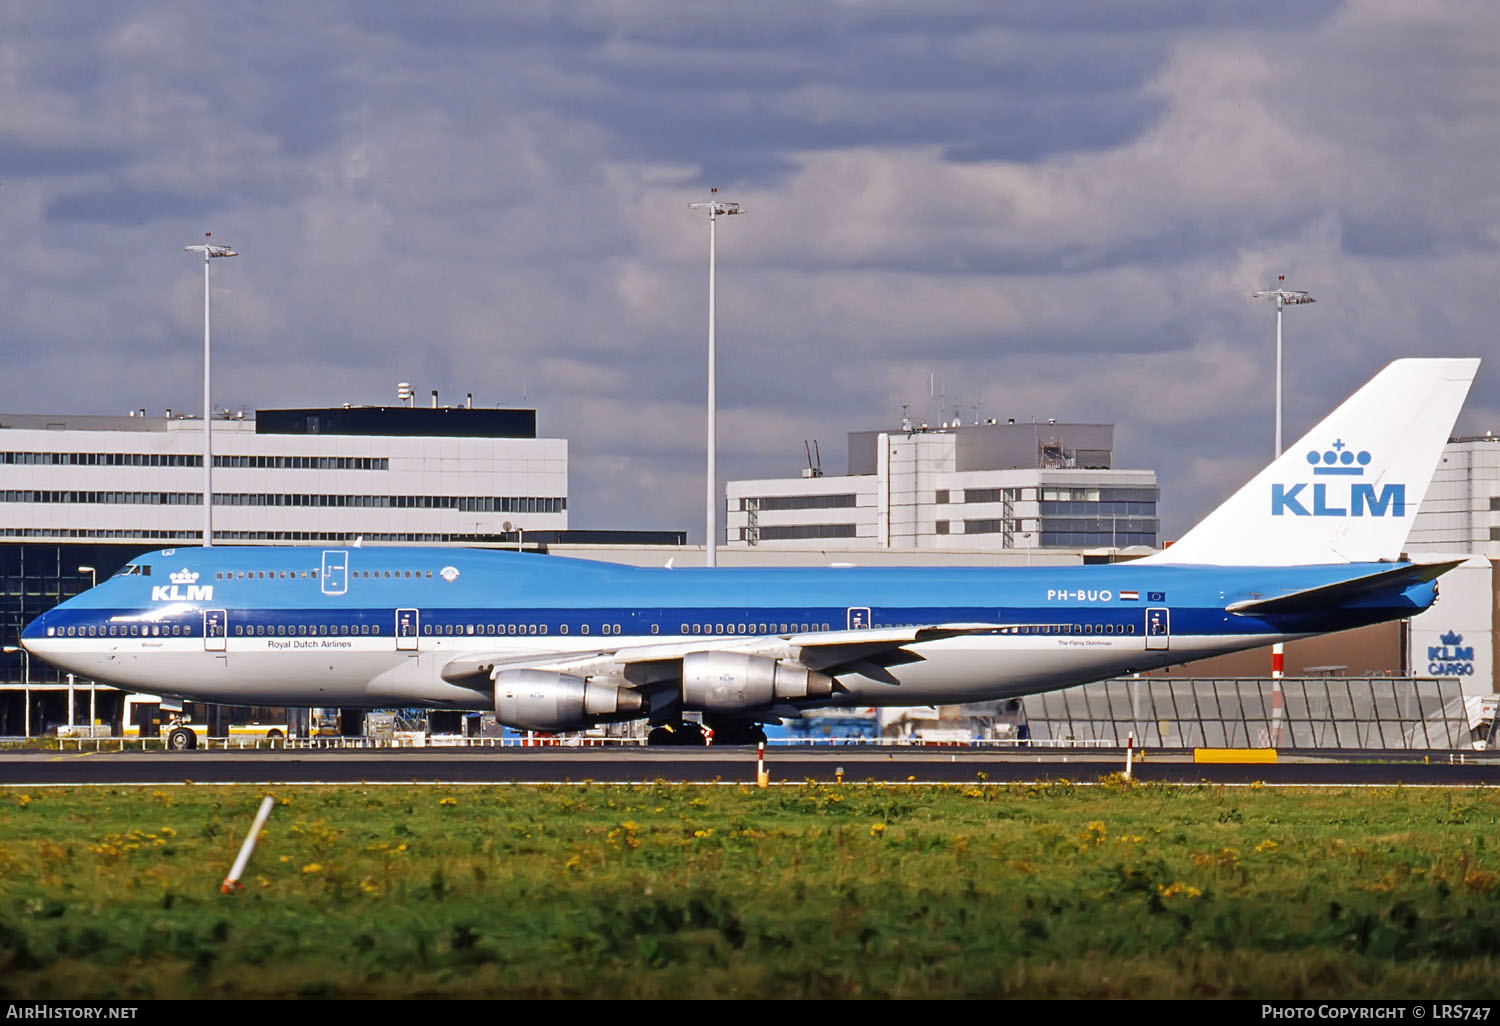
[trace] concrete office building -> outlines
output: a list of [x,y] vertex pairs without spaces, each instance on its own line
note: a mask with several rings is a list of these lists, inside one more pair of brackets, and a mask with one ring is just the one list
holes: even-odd
[[796,478],[732,481],[726,487],[728,547],[751,547],[996,552],[1048,549],[1059,550],[1153,548],[1159,543],[1158,488],[1154,470],[1114,469],[1113,424],[996,424],[856,432],[848,435],[848,472],[833,477],[812,466]]
[[[264,410],[256,416],[214,422],[214,535],[223,543],[348,542],[362,536],[366,542],[438,543],[489,540],[519,530],[567,529],[567,440],[536,438],[534,411],[456,408],[350,407],[326,409]],[[149,544],[200,543],[203,529],[203,421],[184,416],[145,416],[123,417],[0,414],[0,542],[37,539],[138,540]]]

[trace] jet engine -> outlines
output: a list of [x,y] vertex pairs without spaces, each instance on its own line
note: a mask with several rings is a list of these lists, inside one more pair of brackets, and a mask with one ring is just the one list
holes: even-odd
[[560,731],[583,729],[601,720],[627,718],[641,712],[643,705],[640,693],[607,683],[600,683],[570,674],[539,670],[519,669],[499,671],[495,679],[495,702],[497,718],[504,725],[523,730]]
[[831,677],[799,665],[767,657],[740,653],[700,652],[685,656],[683,660],[682,691],[684,708],[694,710],[728,713],[768,708],[777,701],[827,697],[833,691],[833,681]]

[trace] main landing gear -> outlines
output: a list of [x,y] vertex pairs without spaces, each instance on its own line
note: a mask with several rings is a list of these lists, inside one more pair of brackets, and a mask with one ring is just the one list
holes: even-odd
[[653,728],[648,735],[647,744],[651,746],[683,746],[702,747],[711,743],[715,746],[732,745],[752,745],[765,742],[766,736],[760,724],[748,721],[710,721],[705,725],[690,721],[665,724]]

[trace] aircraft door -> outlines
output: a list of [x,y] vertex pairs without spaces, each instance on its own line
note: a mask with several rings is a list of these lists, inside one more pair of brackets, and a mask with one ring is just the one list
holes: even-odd
[[419,611],[414,609],[397,609],[395,613],[395,625],[396,647],[397,651],[416,651],[418,647],[419,621]]
[[1145,646],[1147,650],[1167,650],[1169,646],[1170,635],[1169,618],[1169,609],[1160,607],[1145,609],[1145,629],[1146,641]]
[[225,610],[204,610],[203,614],[204,622],[204,647],[206,651],[225,651],[227,643],[227,614]]
[[870,607],[848,607],[847,612],[847,629],[854,630],[867,629],[871,627]]
[[322,593],[328,595],[344,595],[348,590],[348,554],[346,550],[325,550],[322,554],[322,563],[320,579]]

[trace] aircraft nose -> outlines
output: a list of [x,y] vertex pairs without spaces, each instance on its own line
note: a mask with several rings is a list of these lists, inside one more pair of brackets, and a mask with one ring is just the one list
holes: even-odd
[[48,623],[50,612],[40,615],[28,623],[23,629],[20,640],[22,647],[32,654],[38,654],[34,646],[35,643],[43,641],[50,636],[49,632]]

